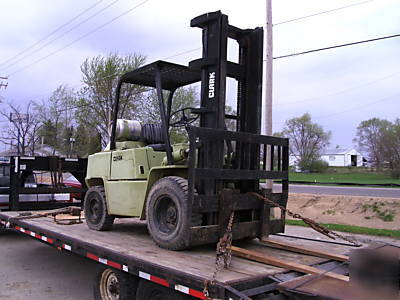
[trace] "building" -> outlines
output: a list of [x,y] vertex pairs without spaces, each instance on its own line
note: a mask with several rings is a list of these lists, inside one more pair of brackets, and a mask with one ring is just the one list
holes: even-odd
[[344,167],[351,166],[356,167],[363,166],[363,158],[361,154],[356,150],[352,148],[347,149],[337,148],[335,149],[329,149],[325,150],[321,156],[321,159],[327,162],[329,166],[340,167]]
[[[321,156],[321,160],[326,161],[329,166],[336,167],[344,167],[351,166],[358,167],[363,166],[366,160],[363,157],[357,150],[351,148],[347,149],[339,148],[334,149],[330,149],[324,150]],[[289,157],[289,165],[295,167],[297,166],[298,160],[298,155],[291,154]]]

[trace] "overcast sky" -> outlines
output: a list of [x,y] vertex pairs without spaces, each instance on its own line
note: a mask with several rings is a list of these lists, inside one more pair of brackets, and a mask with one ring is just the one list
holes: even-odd
[[[22,104],[30,100],[46,99],[61,83],[79,89],[81,83],[80,66],[85,58],[116,52],[120,54],[138,53],[146,55],[148,62],[173,56],[169,60],[183,64],[200,57],[200,49],[177,56],[173,55],[201,47],[201,30],[189,26],[191,18],[204,13],[219,10],[228,15],[230,24],[243,28],[252,28],[265,25],[265,0],[238,1],[140,0],[53,0],[15,0],[1,2],[0,17],[0,76],[9,76],[8,89],[0,88],[0,95],[4,100]],[[274,132],[281,130],[285,120],[309,112],[313,120],[332,132],[331,146],[351,147],[357,125],[363,120],[376,117],[392,120],[400,117],[400,61],[399,57],[400,37],[381,41],[287,58],[274,61],[273,120]],[[400,33],[400,0],[375,0],[333,12],[273,26],[274,56],[278,56],[307,50]],[[301,0],[273,0],[273,24],[365,1],[359,0]],[[56,33],[14,59],[9,60],[85,10],[86,12]],[[130,10],[130,12],[107,25],[102,25]]]

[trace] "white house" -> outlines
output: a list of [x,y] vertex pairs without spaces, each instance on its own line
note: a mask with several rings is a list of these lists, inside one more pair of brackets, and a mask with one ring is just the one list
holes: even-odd
[[330,165],[328,166],[343,167],[352,166],[356,167],[364,165],[363,164],[363,158],[361,154],[357,150],[353,149],[347,149],[338,148],[334,149],[329,149],[325,150],[321,156],[321,159],[325,161]]
[[[363,159],[362,155],[358,151],[354,149],[349,149],[338,148],[334,149],[330,149],[324,150],[321,155],[321,159],[327,162],[329,166],[338,167],[357,166],[355,167],[363,166]],[[296,166],[298,161],[298,156],[290,154],[289,159],[289,166]]]

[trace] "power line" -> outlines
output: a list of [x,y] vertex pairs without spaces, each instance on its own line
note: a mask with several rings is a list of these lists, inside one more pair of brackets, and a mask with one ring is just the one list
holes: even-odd
[[387,39],[393,38],[400,37],[400,34],[393,34],[395,35],[384,36],[382,37],[365,40],[354,42],[343,44],[337,45],[321,48],[311,50],[290,54],[275,57],[272,59],[280,59],[285,58],[307,54],[321,51],[334,49],[344,47],[351,46],[359,44],[377,41]]
[[83,35],[69,43],[63,47],[54,51],[43,57],[11,73],[11,74],[8,75],[11,76],[24,70],[38,63],[59,52],[69,47],[79,41],[83,39],[101,29],[125,15],[129,13],[143,5],[150,0],[145,0],[136,5],[123,13],[115,17]]
[[298,101],[287,102],[281,103],[278,105],[282,106],[302,103],[309,102],[323,98],[328,97],[330,97],[338,95],[357,89],[374,84],[378,82],[382,81],[400,74],[400,72],[396,72],[391,74],[371,81],[355,86],[345,89],[326,95],[322,96],[309,98]]
[[81,16],[85,14],[87,12],[92,9],[99,4],[105,0],[100,0],[84,10],[77,15],[75,16],[65,23],[58,27],[54,30],[42,38],[38,41],[29,46],[23,50],[12,57],[0,63],[0,66],[7,64],[14,59],[33,48],[40,43],[60,30],[66,26],[70,24]]
[[352,110],[363,108],[367,106],[374,105],[374,104],[390,100],[391,99],[400,95],[400,93],[398,93],[387,97],[381,98],[381,99],[366,103],[367,104],[358,105],[349,109],[344,110],[339,112],[337,112],[330,114],[322,116],[317,116],[316,119],[328,118],[333,116],[351,111],[354,111]]
[[[178,56],[193,52],[201,49],[201,47],[197,47],[199,48],[195,48],[181,52],[175,54],[167,57],[162,58],[162,60],[170,59]],[[31,97],[29,97],[29,99],[34,100],[46,95],[49,95],[54,92],[53,91],[44,93]],[[119,72],[118,72],[102,77],[100,77],[96,80],[108,79],[106,78],[112,77],[119,74]],[[79,86],[82,84],[75,84],[68,87],[74,88]],[[28,98],[24,98],[27,99],[28,101]]]
[[17,60],[6,66],[2,68],[4,70],[9,68],[15,65],[19,62],[32,55],[33,54],[38,52],[47,46],[54,42],[58,40],[75,29],[79,27],[101,13],[110,7],[115,4],[121,0],[115,0],[103,8],[99,10],[85,19],[80,22],[72,27],[68,30],[64,32],[47,42],[37,49],[28,53]]
[[345,6],[320,12],[309,15],[304,16],[280,22],[273,24],[273,26],[275,26],[292,22],[320,15],[333,12],[344,9],[360,5],[368,3],[373,1],[375,0],[370,0],[366,1],[360,2]]
[[201,49],[201,47],[196,47],[198,48],[195,48],[181,52],[171,56],[165,57],[162,59],[164,60],[173,58],[179,56],[189,53],[196,51]]
[[[390,100],[395,97],[396,97],[400,96],[400,93],[399,93],[386,97],[380,99],[360,105],[355,106],[351,108],[341,111],[330,114],[325,115],[321,115],[314,118],[314,119],[318,120],[319,119],[323,119],[327,118],[344,113],[351,111],[369,106],[382,102]],[[276,125],[282,125],[287,121],[282,121],[278,122],[273,123]]]

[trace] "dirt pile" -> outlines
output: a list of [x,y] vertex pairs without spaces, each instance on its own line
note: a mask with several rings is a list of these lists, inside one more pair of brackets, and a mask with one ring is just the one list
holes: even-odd
[[297,212],[318,222],[351,225],[368,227],[382,229],[400,230],[400,199],[395,198],[373,197],[338,195],[324,195],[310,194],[290,193],[288,203],[288,208],[294,212]]

